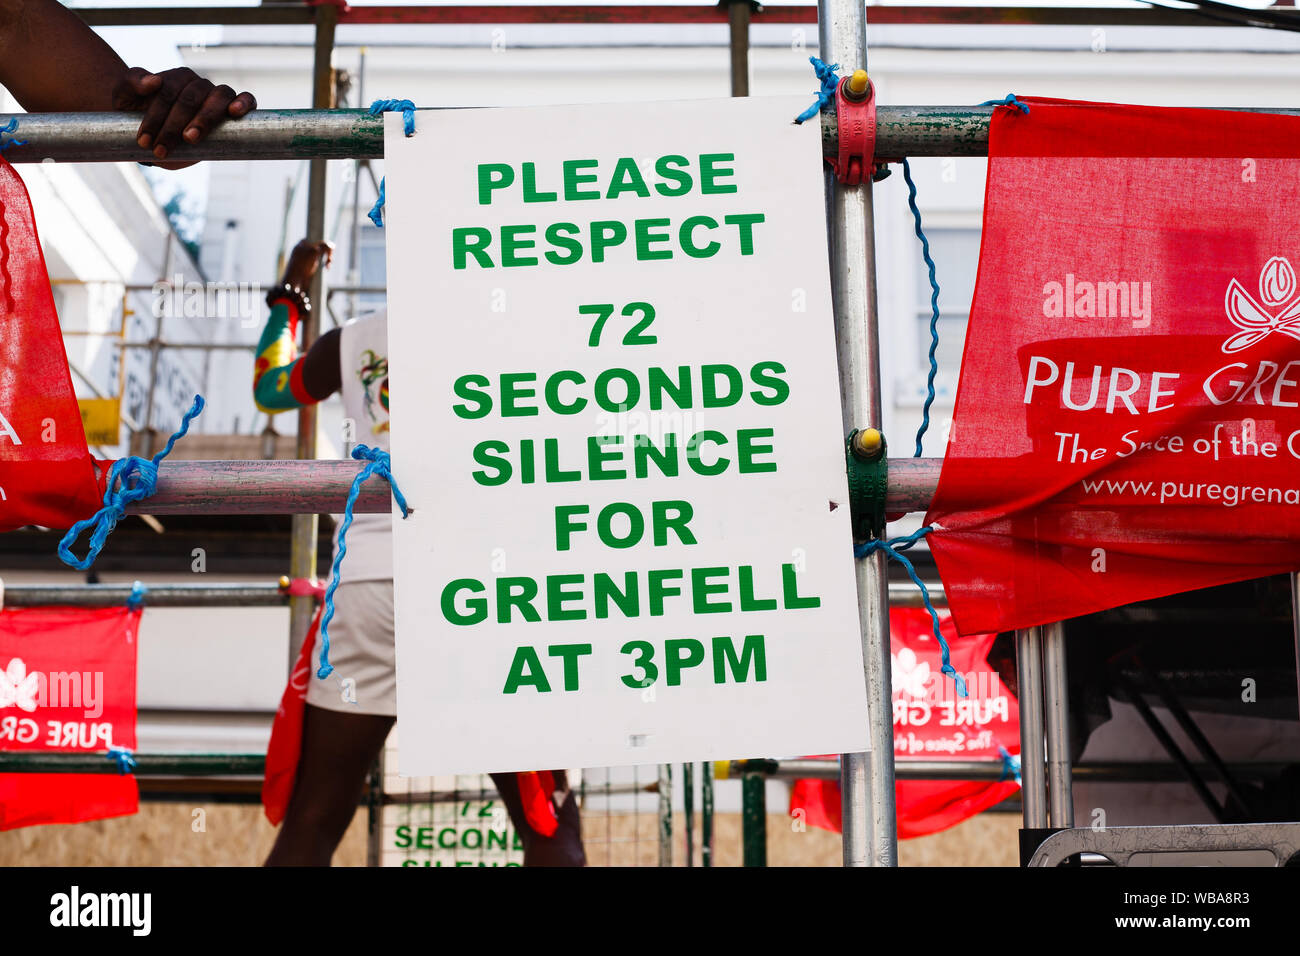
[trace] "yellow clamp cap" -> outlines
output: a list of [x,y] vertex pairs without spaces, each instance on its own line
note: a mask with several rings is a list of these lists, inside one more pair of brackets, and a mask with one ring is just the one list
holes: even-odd
[[713,762],[714,774],[715,780],[728,779],[730,775],[731,761],[722,760]]
[[883,438],[879,430],[874,428],[867,428],[859,431],[854,437],[854,443],[860,453],[870,456],[879,451],[883,442]]
[[870,82],[867,71],[862,69],[857,69],[850,77],[848,81],[847,88],[849,92],[856,96],[861,96],[865,94],[869,88]]

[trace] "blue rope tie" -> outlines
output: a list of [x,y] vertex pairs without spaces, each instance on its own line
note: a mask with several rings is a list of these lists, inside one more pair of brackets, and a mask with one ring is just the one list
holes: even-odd
[[132,590],[126,601],[127,608],[132,611],[137,611],[143,608],[144,600],[147,593],[147,588],[141,581],[137,580],[133,584]]
[[359,444],[352,449],[351,457],[357,460],[366,460],[370,463],[359,471],[350,488],[344,511],[344,517],[338,533],[338,545],[332,567],[331,579],[325,593],[324,608],[319,631],[321,639],[320,666],[317,673],[318,679],[325,679],[335,670],[328,662],[329,644],[328,627],[335,613],[334,595],[340,583],[340,567],[346,552],[346,535],[352,523],[354,506],[364,482],[376,473],[390,483],[393,496],[405,518],[409,512],[406,502],[391,472],[391,461],[388,451]]
[[933,530],[931,526],[925,526],[910,535],[885,541],[878,539],[858,544],[854,548],[855,557],[862,558],[876,551],[883,551],[891,558],[902,564],[912,581],[920,591],[924,606],[931,618],[934,635],[941,648],[942,672],[954,680],[961,698],[968,696],[967,686],[963,678],[951,664],[949,647],[941,632],[939,619],[931,601],[928,590],[918,575],[912,563],[902,552],[916,544],[919,539]]
[[[386,112],[401,111],[403,115],[404,133],[407,138],[415,134],[414,117],[416,107],[410,99],[377,99],[369,106],[370,115],[379,115]],[[368,217],[378,229],[384,227],[382,213],[385,203],[385,180],[381,178],[378,196],[374,204],[368,213]]]
[[[67,532],[58,545],[58,555],[64,563],[78,570],[90,568],[116,524],[125,514],[128,506],[152,496],[156,489],[159,464],[172,450],[176,442],[187,434],[191,421],[203,411],[205,403],[201,395],[196,395],[192,406],[186,413],[177,432],[172,435],[162,450],[150,459],[131,456],[114,462],[107,478],[102,507],[93,517],[76,522]],[[77,559],[71,549],[83,531],[92,529],[85,559]]]
[[118,773],[124,775],[134,772],[137,767],[137,763],[129,749],[115,745],[109,749],[105,756],[107,760],[116,763]]
[[818,58],[814,56],[809,58],[810,62],[821,85],[817,93],[818,100],[796,117],[794,123],[800,124],[814,117],[821,111],[827,110],[835,100],[835,95],[839,80],[837,74],[838,64],[828,65]]
[[923,448],[923,438],[929,428],[931,408],[936,396],[935,381],[938,369],[937,350],[939,343],[938,323],[940,318],[938,299],[940,293],[935,264],[931,254],[928,239],[923,229],[921,213],[917,204],[917,190],[911,174],[909,161],[904,157],[902,164],[904,177],[909,191],[908,201],[914,220],[914,230],[922,245],[922,256],[927,267],[931,294],[930,345],[928,355],[927,395],[922,412],[922,421],[916,435],[914,457],[921,457]]
[[1000,743],[998,749],[1001,757],[1003,770],[1000,781],[1014,780],[1017,784],[1021,784],[1021,759],[1019,755],[1013,755]]
[[[921,213],[917,204],[917,191],[907,158],[902,158],[904,178],[909,192],[908,203],[914,219],[914,230],[922,245],[923,258],[928,270],[928,276],[931,292],[930,348],[928,354],[927,395],[923,406],[922,421],[916,435],[914,457],[921,457],[923,450],[923,438],[930,425],[931,407],[936,397],[935,384],[938,369],[937,360],[937,349],[939,344],[938,325],[940,314],[938,300],[940,289],[936,275],[936,267],[930,252],[929,241],[923,229]],[[995,105],[1013,106],[1028,115],[1029,107],[1017,99],[1014,94],[1009,94],[1002,100],[990,100],[978,105],[984,106]]]
[[377,116],[383,113],[401,111],[403,115],[404,129],[404,134],[408,137],[413,135],[415,131],[414,123],[415,105],[410,99],[377,99],[370,104],[369,111],[370,115]]
[[24,140],[10,139],[5,139],[3,134],[12,134],[18,127],[18,119],[14,117],[6,124],[0,128],[0,152],[2,152],[11,146],[20,146],[27,145],[28,141]]
[[1010,106],[1015,108],[1027,115],[1030,111],[1029,106],[1018,100],[1014,94],[1009,94],[1004,98],[985,101],[976,105],[983,106]]
[[382,216],[382,211],[385,204],[385,192],[386,178],[381,178],[377,199],[367,214],[369,218],[376,227],[383,228],[384,224]]

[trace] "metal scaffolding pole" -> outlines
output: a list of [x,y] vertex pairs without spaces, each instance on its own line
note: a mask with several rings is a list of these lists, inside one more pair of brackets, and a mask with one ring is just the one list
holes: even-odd
[[[164,461],[160,467],[156,494],[128,509],[128,513],[238,515],[286,515],[342,512],[351,483],[365,464],[351,460],[254,460],[246,461]],[[891,512],[925,511],[937,484],[941,459],[891,459],[886,504]],[[390,489],[383,480],[373,480],[362,487],[354,513],[390,513],[393,508]],[[411,501],[411,508],[430,507],[435,503]],[[400,462],[394,476],[401,483]]]
[[658,848],[657,858],[659,867],[671,867],[673,854],[672,839],[672,764],[659,764],[657,782]]
[[[889,583],[889,599],[891,607],[897,606],[901,607],[920,608],[924,607],[921,591],[909,581],[896,581]],[[937,607],[947,607],[947,599],[940,581],[925,581],[932,606]]]
[[[228,607],[283,606],[288,604],[289,598],[282,586],[287,586],[288,580],[278,583],[257,583],[184,585],[168,584],[147,586],[143,600],[145,608],[176,607]],[[133,586],[128,584],[52,585],[9,585],[4,586],[3,602],[6,607],[108,607],[124,605],[133,594]]]
[[[223,123],[198,145],[178,144],[174,154],[176,161],[282,160],[287,159],[374,159],[383,157],[383,119],[362,109],[332,110],[258,110],[237,121]],[[104,112],[0,114],[0,125],[14,118],[26,145],[10,144],[3,154],[11,163],[38,163],[50,158],[58,162],[150,162],[153,155],[135,145],[134,135],[139,125],[139,114]],[[876,158],[982,156],[987,154],[989,121],[994,108],[975,106],[878,106]],[[837,156],[837,129],[834,115],[822,114],[823,155]],[[1299,108],[1218,108],[1236,111],[1300,116]]]
[[[136,776],[262,776],[265,762],[263,753],[172,753],[134,753],[137,764]],[[731,760],[730,778],[744,781],[755,808],[747,834],[753,837],[756,850],[761,853],[763,842],[757,825],[766,819],[762,804],[763,779],[838,779],[835,761],[801,760]],[[0,751],[0,773],[22,772],[117,773],[117,767],[101,752]],[[898,779],[925,780],[997,780],[1005,778],[1005,768],[997,761],[903,760],[898,761]],[[1186,780],[1185,770],[1175,764],[1143,762],[1107,762],[1076,767],[1079,777],[1100,783],[1179,782]],[[463,801],[462,791],[374,794],[380,804]],[[1234,777],[1262,781],[1275,778],[1289,765],[1275,761],[1227,765]],[[711,865],[713,799],[712,774],[707,775],[704,805],[703,843],[705,866]],[[601,794],[662,792],[658,783],[601,788]],[[1188,765],[1204,776],[1214,771],[1209,764]]]
[[694,763],[687,762],[682,765],[683,785],[683,822],[685,849],[685,867],[694,867]]
[[767,867],[767,850],[766,827],[767,823],[766,784],[764,778],[754,775],[747,775],[742,778],[742,867]]
[[[878,551],[855,564],[868,711],[867,718],[871,753],[841,755],[841,788],[843,796],[843,858],[845,866],[897,865],[897,845],[889,637],[888,582],[885,553]],[[845,188],[829,176],[831,269],[844,430],[882,426],[879,336],[875,280],[874,230],[871,183]],[[841,64],[845,70],[867,67],[865,7],[859,0],[819,0],[819,40],[822,59]]]
[[[132,775],[141,776],[173,775],[182,776],[262,776],[265,766],[265,754],[201,753],[137,753],[132,755],[137,767]],[[117,767],[105,753],[28,751],[0,751],[0,773],[19,772],[48,773],[118,773]]]
[[1048,826],[1044,754],[1043,669],[1041,650],[1040,629],[1036,627],[1015,631],[1018,702],[1021,737],[1021,768],[1024,827],[1031,829],[1040,829]]
[[1300,574],[1293,572],[1290,576],[1292,599],[1294,644],[1295,648],[1297,671],[1297,682],[1298,700],[1300,700]]
[[1068,678],[1063,621],[1043,626],[1043,667],[1048,789],[1050,804],[1050,826],[1058,828],[1073,827],[1072,776],[1070,745]]
[[735,97],[749,97],[749,31],[752,9],[751,0],[728,0],[731,95]]
[[[671,6],[660,4],[628,4],[589,6],[538,3],[522,4],[411,6],[365,5],[342,9],[339,21],[344,24],[582,24],[620,23],[639,24],[713,24],[726,22],[726,13],[715,5]],[[1194,10],[1075,7],[1024,7],[878,6],[873,4],[872,17],[875,24],[892,24],[1134,26],[1225,26],[1224,21]],[[312,24],[311,7],[294,3],[265,3],[251,7],[100,7],[74,8],[73,12],[91,26],[180,25],[220,24],[229,25],[257,25]],[[813,23],[816,11],[812,7],[767,3],[752,13],[756,23]],[[1269,11],[1290,14],[1287,9]]]
[[714,768],[712,763],[707,761],[702,764],[701,795],[701,867],[711,867],[713,855],[714,811]]
[[[335,30],[339,7],[326,3],[316,6],[312,104],[317,109],[328,109],[334,105],[334,85],[332,63]],[[314,578],[316,574],[319,515],[312,513],[294,515],[291,529],[290,574],[296,578]],[[325,212],[327,177],[327,160],[314,157],[310,162],[307,220],[307,237],[314,242],[325,238]],[[315,600],[309,595],[300,595],[291,599],[288,659],[288,668],[292,670],[315,612]],[[318,410],[316,404],[305,404],[298,411],[296,458],[304,460],[316,459]],[[313,276],[308,295],[314,307],[302,317],[302,350],[304,355],[319,335],[321,310],[323,305],[323,268]]]
[[[901,780],[998,781],[1008,779],[1009,770],[1000,760],[933,760],[902,758],[896,761],[896,777]],[[1079,765],[1074,772],[1082,779],[1107,783],[1155,782],[1184,782],[1187,778],[1185,768],[1173,763],[1111,761]],[[733,778],[759,775],[776,779],[838,779],[838,769],[835,760],[802,759],[754,759],[729,761],[728,777]],[[1280,762],[1252,762],[1226,766],[1231,774],[1240,779],[1267,780],[1282,772],[1288,764]],[[1204,776],[1217,773],[1212,763],[1189,765]]]

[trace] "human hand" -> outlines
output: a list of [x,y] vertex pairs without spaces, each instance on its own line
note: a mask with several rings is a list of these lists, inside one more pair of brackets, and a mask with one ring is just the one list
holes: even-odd
[[257,107],[255,97],[246,91],[238,94],[228,85],[216,85],[185,67],[154,73],[138,67],[130,69],[111,91],[114,109],[145,112],[136,139],[141,148],[151,149],[157,159],[165,159],[181,142],[198,143],[226,118],[240,118]]
[[292,288],[306,289],[322,263],[327,268],[331,265],[334,248],[332,243],[325,240],[315,241],[304,239],[297,243],[290,255],[283,279],[284,283]]

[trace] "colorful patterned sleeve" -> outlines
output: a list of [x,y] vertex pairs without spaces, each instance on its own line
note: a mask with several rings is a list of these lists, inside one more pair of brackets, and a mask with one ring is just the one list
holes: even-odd
[[262,411],[273,414],[318,402],[307,392],[302,379],[303,358],[297,354],[296,335],[299,316],[298,306],[287,298],[273,301],[270,317],[258,344],[254,370],[253,392],[256,405]]

